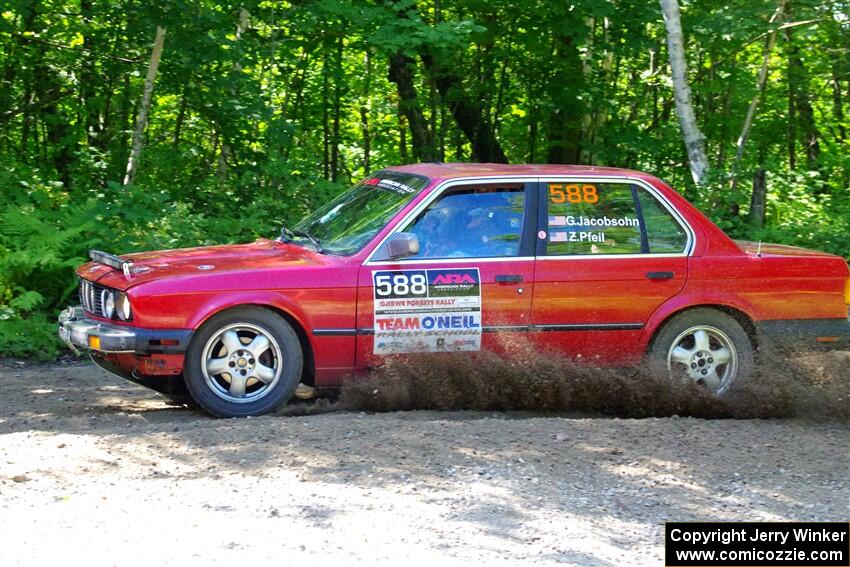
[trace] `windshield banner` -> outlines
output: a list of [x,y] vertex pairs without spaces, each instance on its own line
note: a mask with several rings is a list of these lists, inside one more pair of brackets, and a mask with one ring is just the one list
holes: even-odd
[[482,329],[480,276],[478,268],[455,268],[447,269],[373,271],[374,301],[374,354],[390,354],[422,352],[469,351],[480,350]]

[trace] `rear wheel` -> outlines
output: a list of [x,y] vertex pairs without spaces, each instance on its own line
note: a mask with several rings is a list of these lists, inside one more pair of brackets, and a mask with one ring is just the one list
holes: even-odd
[[257,307],[244,307],[231,310],[215,316],[205,323],[194,337],[187,353],[185,373],[186,384],[194,400],[209,413],[221,417],[236,417],[260,415],[274,411],[291,397],[300,379],[303,356],[298,338],[291,326],[283,319],[271,311]]
[[728,314],[713,309],[702,308],[690,310],[675,316],[664,325],[656,337],[650,350],[650,364],[656,375],[665,375],[681,381],[690,381],[706,389],[714,395],[722,396],[749,377],[754,365],[753,346],[748,335],[740,323]]

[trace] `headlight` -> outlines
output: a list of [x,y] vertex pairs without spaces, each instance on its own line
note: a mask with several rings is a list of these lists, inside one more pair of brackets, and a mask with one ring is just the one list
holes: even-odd
[[107,318],[112,318],[115,312],[115,295],[113,291],[107,290],[103,290],[101,293],[101,304],[104,316]]
[[119,318],[124,321],[128,321],[132,318],[132,313],[129,298],[123,293],[118,292],[115,304]]

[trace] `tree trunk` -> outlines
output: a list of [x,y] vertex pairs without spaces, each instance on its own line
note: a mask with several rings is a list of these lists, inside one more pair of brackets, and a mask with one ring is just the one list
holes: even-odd
[[[29,40],[22,36],[17,36],[8,45],[9,50],[5,55],[4,68],[0,91],[0,133],[4,142],[11,144],[6,136],[10,133],[9,126],[14,115],[7,111],[11,108],[15,91],[14,86],[19,70],[23,78],[24,86],[24,95],[21,106],[23,110],[23,127],[22,143],[18,150],[20,155],[24,161],[28,161],[27,145],[31,124],[35,125],[34,132],[37,140],[38,128],[37,117],[33,116],[35,97],[33,86],[34,69],[19,69],[21,62],[30,62],[26,56]],[[34,2],[22,19],[22,32],[27,32],[32,29],[36,19],[38,7],[38,3]],[[37,59],[42,59],[40,54]]]
[[397,109],[399,128],[399,154],[401,162],[404,164],[408,163],[408,153],[406,133],[407,133],[407,127],[406,120],[401,105],[401,101],[398,100]]
[[126,134],[132,127],[133,117],[133,105],[131,99],[131,83],[129,73],[124,73],[120,99],[119,122],[116,130],[117,142],[117,147],[116,156],[110,166],[110,173],[109,177],[112,179],[119,178],[124,172],[126,162],[129,156],[128,145],[128,140]]
[[[430,131],[435,140],[435,150],[437,144],[438,122],[438,110],[439,102],[435,77],[430,73],[428,77],[429,99],[429,125]],[[434,0],[434,20],[433,24],[436,28],[441,22],[441,9],[440,0]]]
[[453,129],[454,157],[455,161],[465,161],[464,142],[462,132],[458,129]]
[[370,93],[371,91],[371,58],[368,49],[364,53],[364,64],[365,70],[363,96],[360,108],[361,127],[363,143],[363,167],[365,176],[370,173],[370,160],[371,146],[370,123],[371,101]]
[[[732,169],[732,190],[736,190],[738,179],[738,170],[745,146],[749,136],[755,111],[759,101],[763,95],[765,89],[770,58],[772,52],[775,44],[776,36],[776,30],[774,29],[767,34],[765,45],[763,52],[763,59],[757,80],[756,91],[751,101],[746,114],[740,135],[737,141],[737,146],[736,153]],[[768,23],[773,25],[782,15],[785,12],[786,0],[781,0],[775,12]]]
[[399,51],[390,57],[389,68],[389,79],[396,84],[399,97],[399,108],[402,115],[406,120],[410,129],[413,154],[415,160],[423,162],[430,162],[436,160],[436,153],[434,147],[433,133],[429,130],[424,116],[417,99],[417,94],[413,79],[412,66],[413,60]]
[[579,96],[583,88],[584,78],[584,65],[581,59],[578,47],[572,35],[560,34],[553,37],[552,56],[555,71],[551,82],[559,87],[553,90],[551,96],[551,108],[544,120],[547,145],[547,153],[546,162],[552,164],[579,163],[581,159],[581,140],[585,109]]
[[[97,94],[97,87],[102,85],[102,77],[98,77],[95,52],[99,49],[93,37],[93,33],[85,33],[83,39],[83,48],[85,52],[85,59],[80,74],[80,92],[82,100],[82,105],[85,118],[83,122],[85,128],[88,145],[102,149],[106,148],[102,125],[102,104]],[[92,0],[80,0],[81,15],[84,22],[94,22],[94,17],[92,11]]]
[[444,105],[440,105],[439,110],[439,122],[438,145],[438,159],[442,162],[446,162],[446,136],[449,122],[446,116],[446,110]]
[[422,53],[421,57],[430,74],[435,77],[437,87],[442,99],[448,106],[458,126],[470,141],[475,158],[481,162],[504,163],[508,161],[480,104],[474,101],[461,90],[461,79],[454,73],[438,67],[434,58],[430,54]]
[[[796,98],[795,88],[796,84],[791,80],[792,68],[790,57],[787,59],[786,73],[788,78],[787,103],[788,110],[787,125],[787,144],[789,169],[792,171],[796,170],[797,160],[796,152],[797,144],[797,125],[796,108],[795,104]],[[790,30],[785,31],[786,40],[789,45],[791,40]]]
[[[582,148],[581,163],[596,164],[597,158],[594,148],[598,145],[599,132],[604,126],[608,119],[609,107],[609,101],[600,99],[595,104],[593,110],[586,115],[586,120],[582,138]],[[604,17],[602,21],[603,55],[601,69],[601,73],[598,73],[595,80],[613,91],[616,87],[616,81],[612,79],[612,72],[614,65],[614,57],[613,50],[609,49],[610,43],[610,21],[608,17]]]
[[652,102],[652,123],[658,123],[659,118],[658,99],[658,82],[655,78],[659,71],[658,64],[658,58],[659,48],[651,48],[649,52],[650,56],[650,74],[653,79],[651,84]]
[[[297,119],[302,108],[302,104],[304,99],[304,91],[306,83],[306,73],[310,57],[306,52],[299,63],[300,69],[296,82],[287,91],[283,106],[282,116],[286,118],[292,117],[293,122]],[[282,153],[284,161],[288,161],[293,144],[294,134],[290,133],[287,138],[281,153]],[[295,99],[293,103],[291,112],[289,108],[290,90],[295,90]],[[302,128],[305,123],[304,119],[301,120]]]
[[21,140],[21,144],[19,150],[19,154],[22,158],[24,162],[28,162],[28,151],[30,126],[32,119],[30,112],[34,102],[34,94],[32,90],[30,73],[25,77],[24,98],[25,109],[22,123]]
[[528,134],[527,143],[527,157],[528,163],[535,163],[536,159],[536,145],[538,133],[538,121],[536,105],[533,105],[528,114],[528,121],[527,130]]
[[718,171],[724,171],[726,163],[727,151],[727,139],[729,128],[729,118],[731,110],[730,108],[732,99],[733,89],[735,82],[735,75],[737,67],[736,62],[736,58],[733,58],[731,71],[728,79],[726,82],[727,87],[721,98],[721,106],[719,114],[720,129],[719,138],[720,142],[717,145],[717,151],[715,165]]
[[839,62],[833,60],[832,69],[832,79],[831,79],[833,95],[833,111],[837,124],[837,140],[841,145],[847,138],[847,134],[844,122],[845,121],[841,89]]
[[695,118],[691,98],[691,91],[688,82],[678,0],[660,0],[667,33],[668,55],[670,63],[677,111],[693,179],[696,185],[700,186],[706,183],[709,167],[705,147],[704,137],[701,132]]
[[[221,145],[221,151],[218,157],[217,175],[223,182],[226,178],[233,153],[229,144],[230,135],[231,130],[225,122],[218,126],[220,130],[219,138]],[[237,59],[233,66],[232,79],[229,90],[232,98],[235,100],[239,98],[239,85],[242,75],[242,68],[241,60]],[[250,14],[244,6],[240,6],[236,28],[236,40],[239,41],[248,29],[250,22]]]
[[329,112],[328,108],[329,100],[329,71],[328,64],[327,45],[323,43],[322,50],[323,54],[322,73],[322,95],[321,99],[322,109],[322,137],[323,159],[323,176],[325,180],[330,179],[330,145],[329,122]]
[[132,146],[123,183],[124,186],[131,185],[134,181],[143,144],[143,138],[147,123],[153,88],[162,52],[166,30],[162,27],[157,27],[154,44],[144,85],[143,96],[140,104],[137,121],[133,136]]
[[342,67],[343,45],[343,37],[341,34],[337,39],[334,69],[333,110],[332,145],[331,152],[331,180],[336,182],[339,174],[340,154],[339,155],[340,137],[341,85],[343,78]]
[[173,143],[175,150],[179,149],[179,145],[181,140],[182,128],[185,118],[187,107],[187,94],[189,89],[190,81],[188,80],[184,83],[181,95],[181,100],[174,130]]
[[761,228],[764,226],[766,207],[766,196],[767,192],[766,177],[766,171],[761,160],[757,168],[754,175],[749,217],[752,225],[756,228]]
[[794,83],[795,106],[799,124],[803,138],[803,144],[808,170],[816,170],[816,163],[820,154],[820,135],[815,122],[813,109],[810,98],[807,71],[803,63],[798,46],[791,44],[789,58],[789,81]]

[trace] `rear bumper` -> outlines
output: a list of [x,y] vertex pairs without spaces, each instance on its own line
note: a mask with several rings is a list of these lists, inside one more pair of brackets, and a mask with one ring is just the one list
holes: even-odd
[[81,349],[109,354],[122,353],[145,354],[184,354],[192,337],[192,331],[183,329],[163,330],[114,325],[87,318],[81,306],[67,308],[60,313],[58,333],[60,338],[73,350]]
[[762,321],[756,323],[757,331],[763,343],[782,350],[850,350],[850,318],[846,319],[806,319]]

